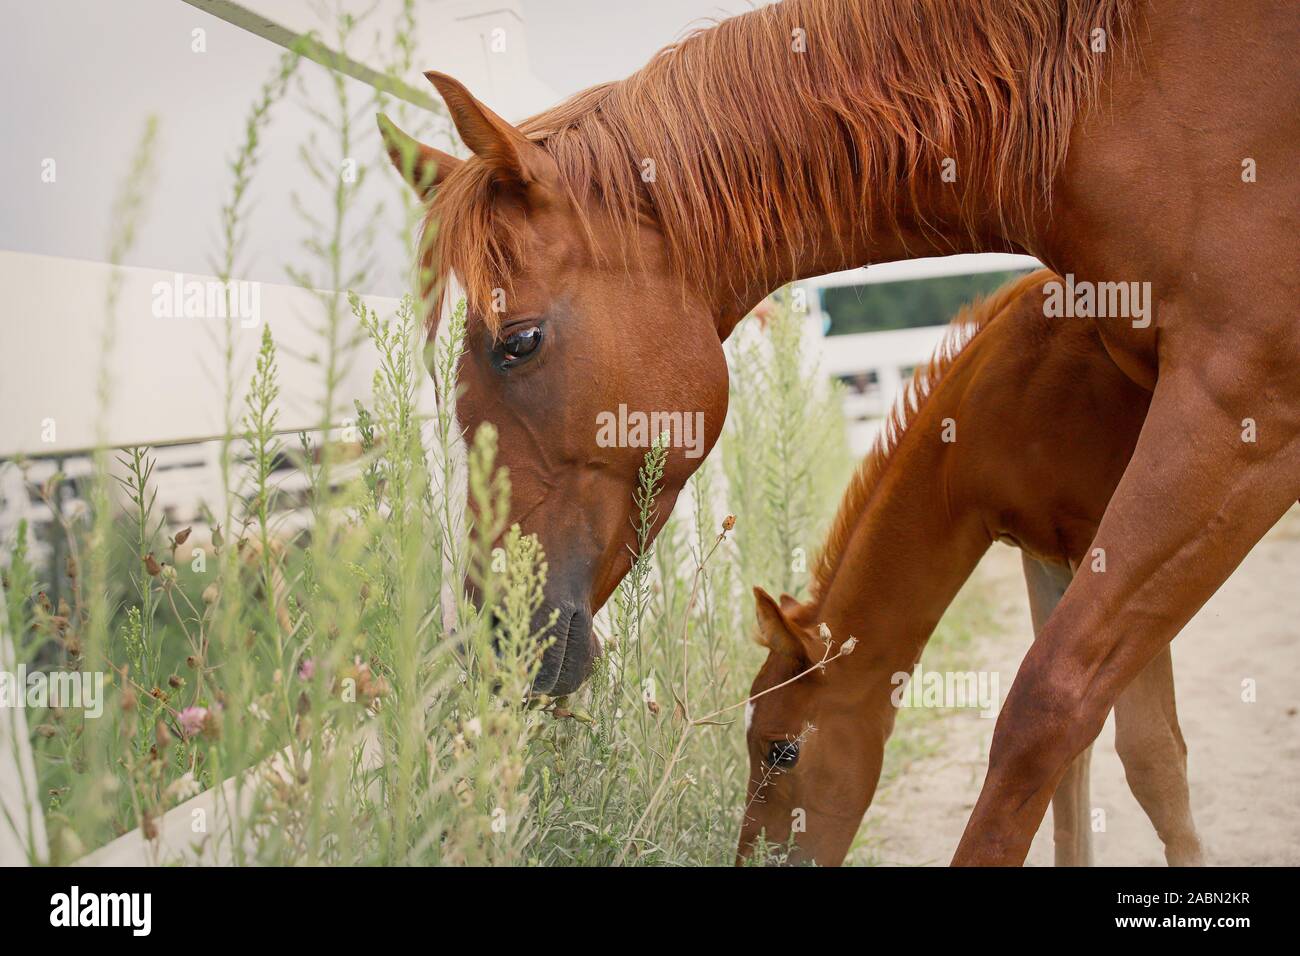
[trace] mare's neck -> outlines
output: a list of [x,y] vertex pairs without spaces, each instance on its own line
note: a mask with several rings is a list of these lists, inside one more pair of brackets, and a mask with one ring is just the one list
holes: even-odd
[[[1059,8],[1051,4],[1014,7],[975,21],[958,5],[921,8],[895,0],[811,3],[789,0],[722,23],[707,46],[722,68],[710,77],[709,106],[681,119],[710,130],[710,137],[742,137],[746,148],[741,158],[720,146],[717,176],[761,183],[746,200],[770,213],[763,221],[779,223],[759,238],[739,236],[708,290],[723,337],[766,294],[792,280],[899,259],[967,252],[1021,252],[1037,250],[1051,218],[1042,198],[1056,179],[1076,116],[1100,81],[1103,59],[1087,50],[1088,23],[1102,16],[1106,5]],[[803,30],[803,51],[792,52],[792,33]]]

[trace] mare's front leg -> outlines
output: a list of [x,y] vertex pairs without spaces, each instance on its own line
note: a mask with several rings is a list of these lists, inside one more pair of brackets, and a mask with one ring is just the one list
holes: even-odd
[[[1296,395],[1294,356],[1285,341],[1245,350],[1244,335],[1182,364],[1164,363],[1135,453],[1106,511],[1090,554],[1021,666],[997,722],[985,783],[952,862],[967,865],[1021,865],[1052,795],[1072,760],[1095,738],[1118,695],[1205,602],[1300,493],[1300,396]],[[1092,570],[1104,556],[1104,571]]]
[[[1090,746],[1072,761],[1052,797],[1054,860],[1056,866],[1091,866],[1093,862],[1090,825],[1090,760],[1091,750]],[[1022,551],[1022,562],[1028,594],[1033,629],[1036,640],[1071,582],[1072,574],[1068,567],[1039,560]]]

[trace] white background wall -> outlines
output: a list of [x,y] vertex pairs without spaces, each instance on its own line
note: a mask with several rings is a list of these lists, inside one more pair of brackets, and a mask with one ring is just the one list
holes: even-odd
[[[158,175],[152,185],[153,209],[128,260],[129,264],[195,273],[207,273],[216,247],[219,203],[230,185],[226,164],[241,142],[245,112],[277,65],[281,49],[178,0],[0,0],[0,62],[5,63],[5,92],[0,104],[6,147],[0,151],[0,249],[102,260],[109,234],[109,206],[148,113],[157,113],[161,122]],[[694,21],[749,8],[745,0],[419,0],[419,53],[408,83],[428,88],[419,71],[433,67],[462,77],[487,104],[516,120],[584,87],[628,74]],[[297,151],[315,124],[306,111],[307,103],[328,104],[332,93],[327,70],[307,62],[290,103],[281,104],[264,144],[262,165],[252,190],[256,208],[250,223],[246,278],[281,283],[307,232],[289,200],[296,190],[310,211],[323,211],[327,198],[303,176]],[[391,31],[401,0],[347,0],[346,10],[376,9],[358,32],[352,58],[377,67],[392,56]],[[320,28],[327,42],[333,35],[320,11],[332,9],[339,0],[246,0],[246,5],[295,29]],[[395,237],[384,235],[374,247],[380,273],[370,291],[398,295],[409,265]],[[372,92],[360,82],[347,80],[349,94],[358,109],[358,162],[381,163],[380,145],[366,101]],[[382,170],[367,197],[396,207],[397,178]],[[497,25],[508,29],[505,53],[485,53],[482,32]],[[41,163],[46,157],[57,160],[58,182],[41,183]],[[206,29],[207,53],[192,53],[192,30]],[[0,313],[0,332],[23,316]],[[341,158],[322,150],[332,164]]]

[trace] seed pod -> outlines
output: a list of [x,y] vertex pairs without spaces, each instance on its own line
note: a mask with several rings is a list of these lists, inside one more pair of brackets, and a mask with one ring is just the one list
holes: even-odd
[[222,722],[219,708],[212,708],[207,711],[202,723],[201,734],[204,739],[210,741],[215,741],[219,739],[221,734]]
[[142,559],[148,574],[152,577],[156,577],[161,573],[162,569],[161,565],[157,561],[152,550]]
[[735,516],[729,514],[724,519],[722,523],[722,530],[725,532],[729,532],[734,529],[736,522]]
[[174,545],[178,547],[184,544],[190,536],[192,529],[193,528],[187,527],[186,528],[177,533],[174,539]]

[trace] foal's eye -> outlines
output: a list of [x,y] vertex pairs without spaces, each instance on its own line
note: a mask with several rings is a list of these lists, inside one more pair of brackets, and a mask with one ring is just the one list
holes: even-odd
[[536,326],[510,333],[501,341],[500,348],[507,362],[519,361],[533,354],[539,346],[542,339],[542,330]]
[[771,742],[766,761],[771,768],[786,768],[793,767],[797,762],[799,755],[799,745],[797,741],[780,740]]

